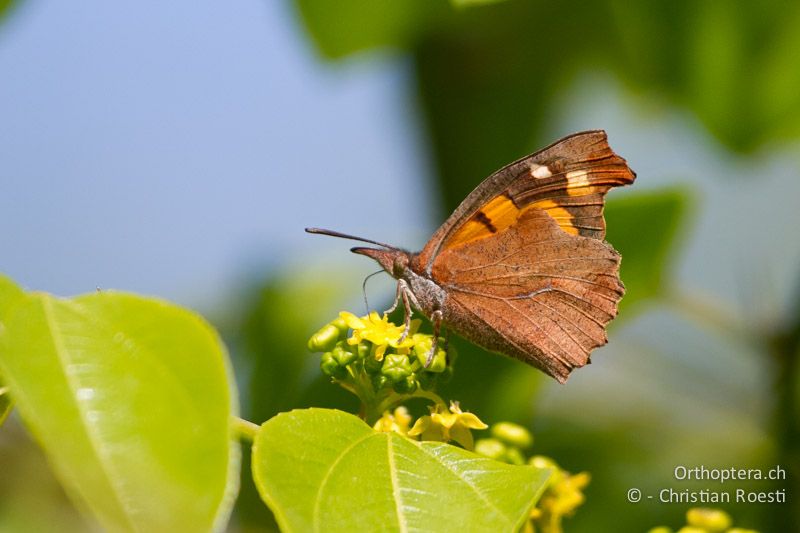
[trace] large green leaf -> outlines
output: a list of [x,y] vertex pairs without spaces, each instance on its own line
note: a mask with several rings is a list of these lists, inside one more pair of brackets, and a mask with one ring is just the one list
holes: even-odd
[[[23,290],[14,283],[11,279],[0,273],[0,336],[4,328],[3,322],[5,314],[9,313],[13,306],[23,298],[24,294]],[[0,426],[5,421],[13,406],[13,402],[7,388],[0,374]]]
[[101,292],[65,301],[40,292],[23,298],[8,317],[0,346],[0,367],[24,421],[45,450],[67,492],[110,530],[161,531],[205,531],[225,525],[238,485],[239,446],[231,439],[230,418],[236,409],[224,349],[215,333],[198,315],[161,301],[115,292]]
[[255,481],[263,498],[271,508],[284,531],[459,531],[516,531],[545,487],[551,471],[500,463],[447,444],[428,442],[416,442],[396,434],[376,432],[356,417],[340,411],[321,409],[309,409],[280,414],[262,425],[253,447],[253,469]]
[[4,314],[24,295],[24,291],[9,278],[1,273],[0,276],[0,322]]
[[621,277],[626,287],[626,294],[621,303],[621,316],[628,314],[627,309],[637,303],[663,295],[666,288],[665,278],[670,265],[670,258],[690,202],[689,190],[674,187],[668,189],[630,194],[626,196],[609,200],[606,207],[607,239],[622,254]]

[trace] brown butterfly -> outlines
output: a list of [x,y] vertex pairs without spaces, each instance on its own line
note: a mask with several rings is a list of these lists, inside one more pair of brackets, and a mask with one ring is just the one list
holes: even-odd
[[563,383],[573,369],[589,363],[591,350],[608,342],[605,327],[615,316],[625,289],[619,278],[620,255],[605,241],[604,194],[612,187],[631,184],[636,177],[625,161],[610,149],[605,131],[588,131],[570,135],[539,151],[503,167],[481,183],[432,236],[421,252],[413,253],[389,245],[328,230],[307,227],[308,232],[343,237],[378,245],[382,249],[358,247],[351,251],[373,258],[398,281],[396,305],[403,300],[407,332],[413,306],[432,321],[435,339],[443,325],[488,350],[512,356],[538,368]]

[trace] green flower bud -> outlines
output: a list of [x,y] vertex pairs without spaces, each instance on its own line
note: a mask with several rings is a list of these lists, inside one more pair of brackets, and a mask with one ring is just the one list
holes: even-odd
[[330,351],[334,346],[340,337],[340,330],[335,326],[331,324],[327,324],[315,333],[309,340],[307,345],[309,350],[312,352],[323,352]]
[[344,319],[340,317],[338,317],[329,323],[331,325],[337,328],[340,332],[342,338],[346,337],[349,330],[349,327]]
[[533,442],[533,437],[529,431],[522,426],[508,422],[500,422],[491,426],[491,432],[492,436],[511,446],[517,447],[521,449],[529,449]]
[[411,364],[407,356],[402,354],[387,354],[386,353],[381,371],[382,375],[386,376],[392,383],[397,384],[412,374]]
[[357,355],[353,351],[349,350],[345,342],[340,340],[334,347],[331,352],[333,357],[337,361],[339,365],[343,367],[348,365],[356,359]]
[[339,365],[338,361],[336,360],[331,352],[325,352],[321,358],[320,365],[321,371],[326,375],[338,379],[342,379],[347,376],[347,372],[345,368]]
[[372,376],[372,382],[373,388],[376,392],[380,390],[389,384],[390,384],[390,380],[385,376],[381,374],[376,374]]
[[691,526],[704,529],[710,532],[721,532],[730,528],[732,524],[732,519],[727,513],[721,510],[708,508],[692,508],[687,511],[686,519],[688,527]]
[[680,529],[679,529],[677,533],[710,533],[705,528],[699,527],[689,526],[685,526]]
[[[429,336],[425,336],[425,338],[419,339],[413,348],[413,352],[420,364],[424,366],[427,361],[433,342],[433,338]],[[430,365],[426,370],[429,372],[442,373],[447,366],[447,354],[442,348],[444,340],[440,338],[436,352]]]
[[552,474],[548,482],[548,486],[552,486],[563,480],[563,472],[555,461],[548,457],[541,455],[534,455],[528,459],[528,464],[538,468],[547,468],[552,470]]
[[478,439],[475,443],[474,450],[477,454],[485,456],[493,459],[503,461],[507,450],[505,445],[497,439],[490,438],[488,439]]
[[513,447],[509,447],[505,457],[505,461],[511,464],[516,465],[524,465],[526,462],[525,458],[519,448]]
[[657,527],[652,528],[646,533],[673,533],[673,531],[671,528],[664,526],[659,526]]
[[409,394],[415,392],[418,386],[417,381],[412,374],[400,381],[394,383],[393,388],[397,393],[404,394]]
[[529,458],[528,463],[529,464],[538,468],[544,468],[559,469],[558,465],[551,458],[541,455],[535,455]]
[[370,347],[365,343],[359,343],[355,345],[350,345],[355,348],[355,352],[360,359],[364,359],[369,355],[370,351]]

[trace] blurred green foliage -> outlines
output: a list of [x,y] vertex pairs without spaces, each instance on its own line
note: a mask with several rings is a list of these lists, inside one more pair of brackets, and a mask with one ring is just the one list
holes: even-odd
[[[668,269],[677,255],[676,242],[686,224],[685,218],[690,205],[691,193],[683,187],[632,194],[607,201],[605,215],[607,226],[607,239],[624,257],[619,271],[626,287],[626,294],[620,304],[620,315],[616,321],[625,320],[630,308],[641,302],[664,295],[669,289]],[[643,228],[647,228],[647,238],[642,238]]]
[[768,143],[795,138],[800,132],[800,71],[797,60],[800,47],[800,5],[776,0],[757,3],[740,0],[728,2],[703,2],[655,0],[633,4],[616,0],[594,0],[580,3],[514,0],[456,10],[444,0],[410,2],[342,0],[334,1],[297,0],[300,13],[310,35],[323,55],[334,59],[378,47],[390,47],[411,53],[416,61],[420,93],[440,169],[446,206],[452,209],[477,183],[473,181],[544,142],[544,118],[558,93],[581,70],[612,71],[630,88],[688,109],[724,144],[737,152],[748,152]]
[[14,7],[18,4],[18,0],[0,0],[0,22],[10,14]]

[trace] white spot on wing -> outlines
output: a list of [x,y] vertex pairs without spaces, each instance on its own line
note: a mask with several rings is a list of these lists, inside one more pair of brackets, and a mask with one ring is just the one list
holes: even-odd
[[589,185],[588,172],[585,170],[580,170],[566,173],[567,183],[567,188],[575,188],[587,186]]
[[542,165],[532,164],[530,171],[531,176],[537,179],[549,178],[552,174],[547,166]]

